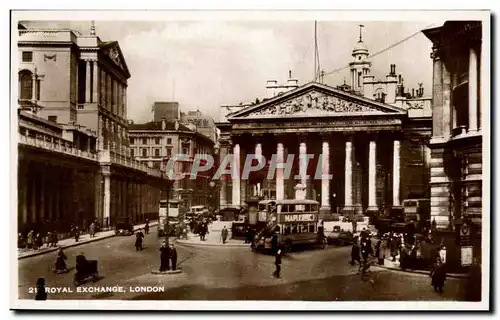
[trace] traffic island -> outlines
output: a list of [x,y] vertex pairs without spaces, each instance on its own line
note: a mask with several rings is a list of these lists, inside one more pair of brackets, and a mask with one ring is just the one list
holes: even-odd
[[153,271],[150,273],[157,275],[169,275],[178,274],[182,273],[182,270],[178,269],[174,270],[162,271]]

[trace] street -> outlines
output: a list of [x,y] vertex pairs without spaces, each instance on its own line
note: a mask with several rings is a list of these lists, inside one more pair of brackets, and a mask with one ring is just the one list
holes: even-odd
[[[30,287],[34,287],[38,277],[45,277],[47,287],[58,289],[62,292],[48,294],[48,299],[120,299],[163,300],[237,300],[241,299],[262,300],[313,300],[322,301],[383,300],[462,300],[465,280],[451,279],[446,280],[444,295],[439,295],[433,291],[428,276],[375,268],[364,280],[357,273],[357,267],[349,264],[350,250],[349,246],[294,252],[284,256],[282,267],[282,278],[277,279],[272,276],[274,269],[274,258],[269,255],[251,252],[250,248],[192,247],[177,245],[178,257],[178,265],[183,273],[172,275],[155,275],[150,271],[157,271],[159,266],[159,247],[163,240],[156,237],[156,228],[152,228],[151,233],[144,238],[144,251],[136,252],[134,245],[135,236],[114,237],[65,250],[68,265],[73,268],[69,273],[57,275],[51,272],[56,252],[19,260],[19,299],[34,299],[34,293],[30,293]],[[80,286],[82,292],[77,292],[72,283],[76,255],[82,251],[88,260],[98,259],[100,280],[95,283],[89,282]],[[92,292],[93,287],[114,287],[122,287],[123,292],[100,293]],[[165,292],[131,292],[153,286],[161,288]]]

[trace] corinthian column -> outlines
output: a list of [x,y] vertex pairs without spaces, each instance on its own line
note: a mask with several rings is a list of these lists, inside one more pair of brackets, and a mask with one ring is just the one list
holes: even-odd
[[240,186],[240,145],[238,144],[234,144],[233,150],[232,179],[232,205],[238,207],[241,205],[240,200],[241,193]]
[[321,161],[322,161],[321,196],[321,211],[328,214],[330,213],[330,205],[329,201],[330,189],[329,161],[329,141],[322,141],[322,155]]
[[394,140],[393,163],[393,207],[399,207],[401,206],[400,201],[400,141],[398,140]]
[[353,177],[352,176],[353,170],[352,165],[353,149],[352,142],[352,137],[347,137],[345,145],[345,183],[344,181],[345,187],[345,195],[344,208],[343,210],[345,214],[353,214],[353,202],[352,181]]
[[284,160],[284,148],[283,143],[278,143],[277,146],[277,158],[276,179],[276,199],[279,200],[283,200],[284,198],[284,170],[283,166]]
[[87,60],[86,63],[86,92],[85,101],[86,103],[90,103],[91,101],[91,70],[92,66],[91,61]]
[[469,131],[477,131],[478,127],[478,119],[477,115],[478,107],[477,109],[478,89],[478,69],[477,54],[474,48],[470,48],[469,55],[469,70],[468,93],[468,102],[469,124]]

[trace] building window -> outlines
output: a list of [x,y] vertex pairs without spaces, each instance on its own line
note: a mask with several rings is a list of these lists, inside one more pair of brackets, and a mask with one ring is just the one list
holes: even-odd
[[147,150],[148,149],[144,148],[142,150],[142,157],[147,157]]
[[133,145],[135,143],[134,138],[130,138],[129,140],[131,145]]
[[161,162],[156,161],[154,162],[153,163],[153,168],[159,170],[161,170]]
[[19,73],[20,89],[20,99],[25,100],[31,100],[33,97],[33,79],[32,74],[29,70],[24,70]]
[[155,157],[160,157],[160,150],[161,149],[157,148],[155,150]]
[[134,149],[130,149],[130,156],[132,157],[136,156],[135,155]]
[[172,155],[172,148],[167,148],[166,151],[167,157],[171,157]]
[[187,148],[183,148],[182,150],[182,154],[189,155],[188,150]]
[[57,116],[48,116],[48,119],[49,121],[57,123]]
[[158,145],[160,144],[160,138],[155,138],[155,144]]
[[142,144],[147,145],[147,138],[142,138]]
[[167,144],[170,145],[172,144],[172,138],[167,138]]
[[22,62],[32,62],[33,60],[33,52],[29,51],[23,51],[22,54]]

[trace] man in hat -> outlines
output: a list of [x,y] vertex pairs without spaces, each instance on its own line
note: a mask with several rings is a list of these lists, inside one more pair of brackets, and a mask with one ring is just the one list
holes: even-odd
[[170,249],[168,248],[167,243],[165,240],[159,250],[161,252],[160,259],[160,267],[159,271],[161,272],[164,272],[170,269],[169,266],[170,253]]
[[177,253],[176,248],[175,248],[173,243],[171,243],[170,246],[169,250],[169,254],[172,265],[172,270],[174,271],[176,270],[177,262]]
[[142,243],[144,236],[144,235],[141,230],[142,229],[138,229],[137,233],[136,234],[136,239],[135,243],[136,251],[143,250]]

